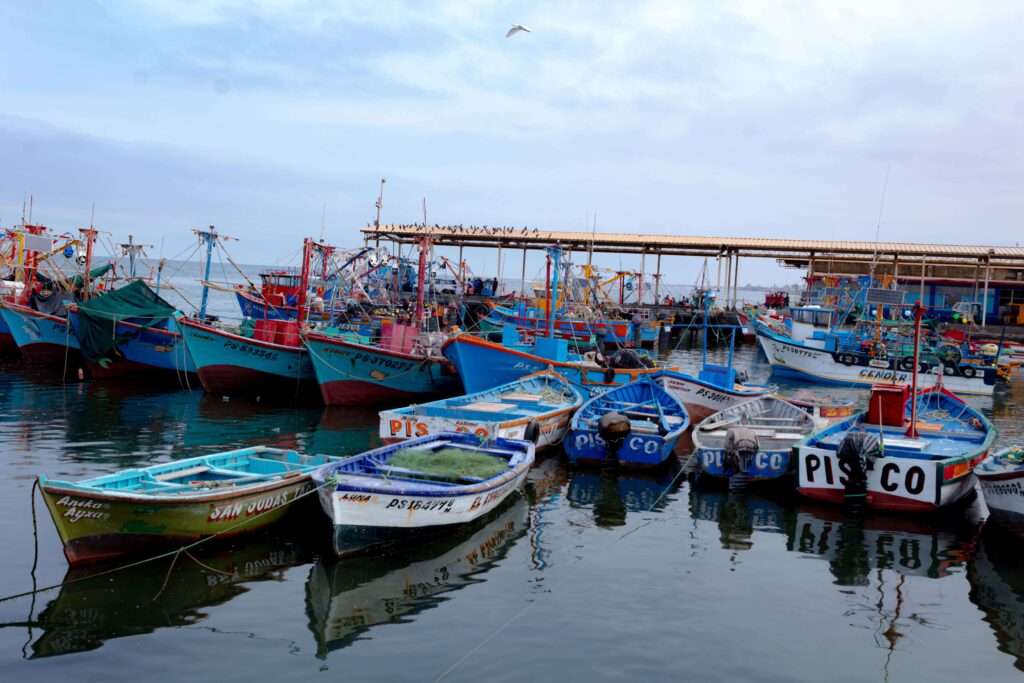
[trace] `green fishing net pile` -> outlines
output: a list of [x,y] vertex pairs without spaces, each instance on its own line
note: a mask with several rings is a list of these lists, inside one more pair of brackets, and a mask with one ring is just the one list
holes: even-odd
[[389,465],[411,470],[440,478],[458,479],[464,477],[487,479],[498,475],[507,470],[508,464],[505,459],[486,454],[451,447],[434,450],[408,448],[397,451],[388,461]]

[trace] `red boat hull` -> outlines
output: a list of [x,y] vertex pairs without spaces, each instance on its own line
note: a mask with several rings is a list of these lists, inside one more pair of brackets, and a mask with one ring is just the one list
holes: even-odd
[[288,379],[276,374],[263,372],[234,365],[222,364],[224,365],[208,365],[198,370],[199,379],[204,390],[208,393],[216,395],[240,395],[259,396],[269,398],[286,398],[310,394],[315,396],[317,385],[315,381]]
[[390,403],[399,403],[424,402],[425,394],[401,391],[374,383],[357,380],[341,380],[320,384],[320,390],[324,403],[330,406],[357,406],[378,405]]

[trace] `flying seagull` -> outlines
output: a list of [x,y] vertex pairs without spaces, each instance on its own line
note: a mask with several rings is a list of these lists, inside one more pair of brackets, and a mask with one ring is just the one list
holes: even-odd
[[513,24],[506,34],[506,38],[508,38],[519,32],[532,32],[530,28],[527,27],[520,24]]

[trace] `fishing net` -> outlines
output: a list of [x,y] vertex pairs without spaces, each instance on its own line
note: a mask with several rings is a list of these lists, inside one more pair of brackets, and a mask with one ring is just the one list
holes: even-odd
[[457,448],[449,447],[434,451],[425,449],[409,448],[399,450],[390,458],[388,465],[407,469],[437,477],[456,479],[467,477],[486,479],[499,475],[509,467],[507,461],[499,457]]

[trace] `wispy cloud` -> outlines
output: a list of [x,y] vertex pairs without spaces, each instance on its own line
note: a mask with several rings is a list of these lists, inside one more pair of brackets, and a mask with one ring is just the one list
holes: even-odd
[[[1020,184],[1024,171],[1020,126],[1024,117],[1024,68],[1016,53],[1023,10],[1018,2],[675,2],[388,2],[289,0],[142,0],[132,3],[105,1],[43,11],[19,2],[0,10],[0,34],[11,56],[0,75],[9,113],[85,137],[179,151],[209,163],[213,185],[230,166],[247,164],[329,182],[340,172],[367,180],[396,172],[408,179],[410,212],[428,189],[456,222],[495,220],[572,228],[590,208],[598,208],[610,228],[730,230],[786,229],[790,234],[854,233],[873,220],[884,168],[893,166],[892,230],[895,238],[955,237],[977,221],[985,221],[992,241],[1013,240],[1022,200],[1001,195]],[[504,32],[515,21],[535,30],[506,40]],[[345,217],[362,223],[366,210],[353,207]]]

